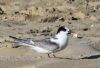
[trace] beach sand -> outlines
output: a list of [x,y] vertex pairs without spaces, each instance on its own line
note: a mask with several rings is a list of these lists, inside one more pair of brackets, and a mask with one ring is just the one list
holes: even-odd
[[[100,1],[98,0],[92,1],[94,0],[89,0],[89,2],[87,2],[84,0],[59,0],[0,0],[0,68],[100,68],[100,23]],[[59,52],[55,53],[55,55],[59,58],[48,58],[47,54],[42,54],[38,53],[31,49],[27,47],[15,47],[15,44],[11,42],[15,41],[8,36],[14,36],[20,38],[27,38],[40,39],[47,38],[51,36],[56,34],[56,32],[59,27],[60,26],[65,26],[72,30],[72,33],[68,35],[69,39],[69,42],[67,47],[63,50]]]

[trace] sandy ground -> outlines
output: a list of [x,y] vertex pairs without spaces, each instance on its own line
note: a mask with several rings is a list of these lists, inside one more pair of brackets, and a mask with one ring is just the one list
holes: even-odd
[[[72,0],[0,0],[0,68],[100,68],[100,23],[100,1],[98,0],[74,0],[70,1]],[[9,35],[22,38],[27,38],[42,39],[46,37],[49,37],[55,34],[60,25],[63,25],[67,27],[72,30],[73,33],[69,35],[69,42],[67,48],[59,52],[55,53],[58,58],[49,58],[48,59],[47,54],[42,54],[38,53],[31,49],[27,47],[18,47],[14,48],[15,44],[8,41],[14,41],[13,39],[9,38]],[[77,37],[75,35],[76,33]]]

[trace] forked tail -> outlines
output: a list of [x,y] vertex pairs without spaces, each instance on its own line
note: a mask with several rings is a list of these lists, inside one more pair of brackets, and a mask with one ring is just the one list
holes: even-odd
[[33,43],[32,39],[22,39],[11,36],[8,36],[13,39],[14,39],[16,44],[19,45],[28,46],[29,47],[33,47],[34,45],[34,41]]

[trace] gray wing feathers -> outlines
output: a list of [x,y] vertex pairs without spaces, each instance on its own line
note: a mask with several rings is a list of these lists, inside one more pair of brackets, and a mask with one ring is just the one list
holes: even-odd
[[11,36],[8,37],[10,37],[14,39],[15,39],[15,43],[18,45],[28,46],[31,47],[35,46],[49,50],[51,50],[51,51],[59,49],[59,47],[56,43],[50,42],[50,40],[49,39],[45,39],[40,41],[37,41],[33,42],[32,39],[22,39]]
[[40,42],[35,42],[35,45],[42,48],[52,51],[58,49],[59,47],[57,44],[49,41],[42,41]]
[[34,45],[34,41],[33,43],[32,39],[22,39],[11,36],[8,37],[15,39],[15,43],[18,45],[29,46],[33,46]]
[[20,45],[29,46],[33,46],[34,44],[34,43],[31,39],[29,40],[30,39],[25,40],[21,39],[23,40],[16,40],[15,42]]

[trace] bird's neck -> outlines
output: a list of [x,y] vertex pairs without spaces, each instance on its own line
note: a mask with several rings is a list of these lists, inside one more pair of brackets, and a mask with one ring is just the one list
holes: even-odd
[[67,39],[67,35],[65,34],[57,34],[55,37],[58,39],[51,38],[51,40],[50,38],[51,42],[55,42],[56,43],[60,45],[58,46],[62,46],[66,45]]

